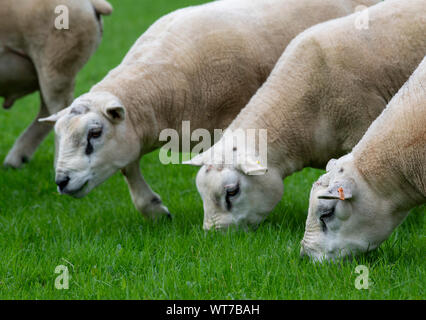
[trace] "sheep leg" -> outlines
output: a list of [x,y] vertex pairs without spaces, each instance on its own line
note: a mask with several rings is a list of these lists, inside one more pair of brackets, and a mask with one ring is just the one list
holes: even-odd
[[161,199],[149,186],[144,179],[140,170],[139,163],[139,159],[121,170],[124,175],[130,190],[132,200],[134,204],[138,211],[142,213],[146,218],[155,219],[165,215],[171,219],[171,216],[168,209],[163,204]]
[[4,165],[9,167],[18,168],[28,161],[36,150],[39,145],[48,134],[52,128],[41,123],[38,123],[38,119],[56,113],[71,104],[73,96],[74,84],[74,75],[70,77],[51,70],[46,70],[41,67],[38,71],[38,78],[40,89],[40,94],[42,103],[39,115],[23,134],[20,136],[4,161]]
[[42,124],[38,122],[39,119],[44,117],[49,116],[49,112],[42,98],[41,99],[41,103],[40,110],[37,116],[30,126],[29,126],[17,140],[5,159],[4,165],[8,167],[17,168],[21,167],[25,163],[27,163],[43,140],[47,136],[51,129],[51,127]]

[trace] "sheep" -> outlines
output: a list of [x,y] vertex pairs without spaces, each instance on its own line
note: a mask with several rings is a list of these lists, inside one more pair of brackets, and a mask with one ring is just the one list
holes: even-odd
[[309,211],[301,251],[302,255],[307,254],[316,261],[331,260],[376,249],[406,217],[410,209],[426,202],[426,56],[418,68],[382,113],[373,123],[353,151],[337,160],[331,160],[327,167],[327,173],[316,182],[311,191]]
[[296,35],[314,24],[351,13],[360,5],[370,5],[378,2],[369,0],[258,0],[254,1],[227,0],[181,9],[165,16],[152,25],[135,43],[119,66],[114,69],[88,93],[76,99],[70,107],[44,121],[55,125],[57,141],[56,181],[59,192],[78,198],[84,196],[120,169],[127,181],[134,205],[146,217],[155,219],[162,216],[171,216],[160,198],[143,179],[140,169],[140,160],[143,155],[163,146],[165,142],[158,140],[163,129],[174,129],[182,133],[182,121],[190,121],[192,128],[203,128],[211,131],[226,128],[266,79],[286,46]]
[[[329,159],[347,154],[362,137],[369,126],[409,77],[426,53],[426,8],[423,0],[403,1],[389,0],[369,8],[369,29],[355,27],[359,16],[355,14],[317,25],[300,34],[286,49],[267,81],[258,91],[225,132],[221,140],[209,150],[193,158],[188,164],[202,166],[196,178],[196,184],[204,203],[204,229],[225,229],[233,225],[244,229],[250,226],[258,226],[281,199],[284,191],[283,179],[305,167],[324,168]],[[248,129],[258,130],[267,129],[267,157],[260,157],[260,144],[253,143],[240,150],[240,146],[233,141],[240,130],[247,133]],[[233,155],[233,159],[224,162],[223,155]]]
[[[86,0],[82,1],[62,0],[6,0],[1,2],[0,19],[0,97],[4,98],[3,106],[6,110],[11,108],[16,100],[33,92],[39,91],[41,103],[39,114],[33,122],[18,139],[4,160],[4,165],[15,168],[19,168],[30,159],[37,148],[50,131],[50,128],[39,123],[39,119],[55,113],[68,106],[72,102],[74,86],[76,75],[94,52],[101,40],[102,28],[101,15],[109,15],[112,11],[110,4],[104,0]],[[68,23],[64,22],[68,16]]]

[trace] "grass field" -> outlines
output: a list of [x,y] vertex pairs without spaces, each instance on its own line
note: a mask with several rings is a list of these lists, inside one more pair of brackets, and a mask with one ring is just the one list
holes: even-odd
[[[415,209],[408,218],[378,250],[355,260],[332,264],[316,265],[299,258],[299,245],[304,230],[310,186],[323,171],[307,169],[285,180],[286,192],[282,201],[266,221],[254,232],[205,233],[202,229],[202,203],[196,190],[194,180],[197,170],[190,167],[161,165],[156,152],[144,158],[143,172],[148,182],[162,197],[165,203],[174,215],[174,220],[155,223],[144,220],[133,207],[124,179],[118,174],[83,199],[78,200],[58,195],[54,183],[53,156],[54,150],[53,133],[39,149],[31,163],[21,170],[0,169],[0,299],[342,299],[425,299],[426,275],[425,207]],[[131,45],[148,26],[162,15],[175,9],[204,1],[172,0],[112,0],[115,10],[113,16],[105,19],[105,34],[100,48],[79,76],[75,95],[81,95],[119,63]],[[38,110],[38,95],[33,95],[19,101],[11,111],[0,111],[0,158],[2,162],[16,138],[35,116]],[[69,290],[57,290],[54,285],[56,265],[68,265],[71,277]],[[355,267],[361,263],[369,268],[370,286],[369,290],[357,290],[354,285],[356,275]]]

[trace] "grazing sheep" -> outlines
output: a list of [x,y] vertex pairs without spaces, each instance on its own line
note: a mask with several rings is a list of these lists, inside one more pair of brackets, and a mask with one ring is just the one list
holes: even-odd
[[[7,109],[11,108],[16,100],[35,91],[40,91],[41,108],[37,117],[15,143],[4,161],[4,165],[17,168],[29,160],[39,145],[50,131],[50,128],[39,123],[38,119],[53,114],[66,107],[72,102],[74,86],[76,75],[94,52],[100,42],[102,33],[101,15],[108,15],[113,11],[109,3],[103,0],[86,0],[82,1],[64,0],[2,0],[0,14],[0,97],[4,97],[3,107]],[[67,14],[61,9],[65,5],[68,9],[69,22],[68,29],[57,30],[54,22],[63,22],[60,15]]]
[[[209,151],[196,156],[189,164],[203,166],[197,175],[197,186],[204,203],[204,228],[226,228],[231,225],[243,226],[260,223],[281,199],[284,190],[282,179],[307,166],[322,168],[333,157],[339,157],[349,152],[361,138],[370,125],[413,72],[426,53],[426,8],[423,0],[403,1],[388,0],[369,9],[369,29],[356,28],[357,14],[331,21],[312,27],[300,35],[289,45],[266,82],[225,132],[224,137]],[[227,139],[234,138],[234,132],[249,129],[268,129],[267,171],[264,163],[257,163],[257,146],[252,146],[241,152],[238,145],[227,143]],[[223,164],[218,156],[233,154],[237,157],[233,165]]]
[[330,161],[326,173],[314,185],[311,192],[309,212],[306,225],[305,237],[302,241],[302,252],[316,260],[331,259],[376,249],[406,217],[410,209],[426,202],[426,57],[419,67],[389,104],[380,116],[373,123],[364,136],[351,153],[337,160]]
[[157,194],[152,191],[141,175],[139,162],[143,155],[162,146],[164,142],[159,141],[160,132],[164,129],[175,129],[181,133],[183,121],[190,120],[192,128],[204,128],[211,132],[216,128],[226,128],[266,79],[285,47],[298,33],[319,22],[352,13],[358,5],[370,5],[378,2],[369,0],[258,0],[254,1],[230,0],[213,2],[203,5],[181,9],[162,18],[146,31],[134,45],[119,66],[112,71],[88,93],[75,100],[69,109],[45,120],[56,124],[57,142],[56,180],[60,192],[76,197],[82,197],[117,171],[121,169],[128,183],[135,207],[147,217],[154,218],[169,213]]

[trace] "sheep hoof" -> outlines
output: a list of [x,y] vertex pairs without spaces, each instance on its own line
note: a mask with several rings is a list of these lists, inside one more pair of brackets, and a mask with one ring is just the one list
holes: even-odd
[[153,220],[158,220],[163,217],[167,217],[168,221],[172,219],[172,216],[169,211],[167,207],[163,205],[161,200],[158,197],[158,201],[151,201],[151,203],[146,207],[141,210],[140,210],[146,218]]
[[170,211],[167,215],[167,219],[169,220],[173,220],[173,217],[170,213]]
[[8,109],[12,108],[13,104],[14,106],[15,99],[13,98],[6,98],[3,104],[3,108],[7,110]]
[[22,167],[24,164],[29,162],[29,157],[22,155],[8,154],[8,155],[4,161],[3,166],[4,164],[4,167],[17,169],[22,168]]

